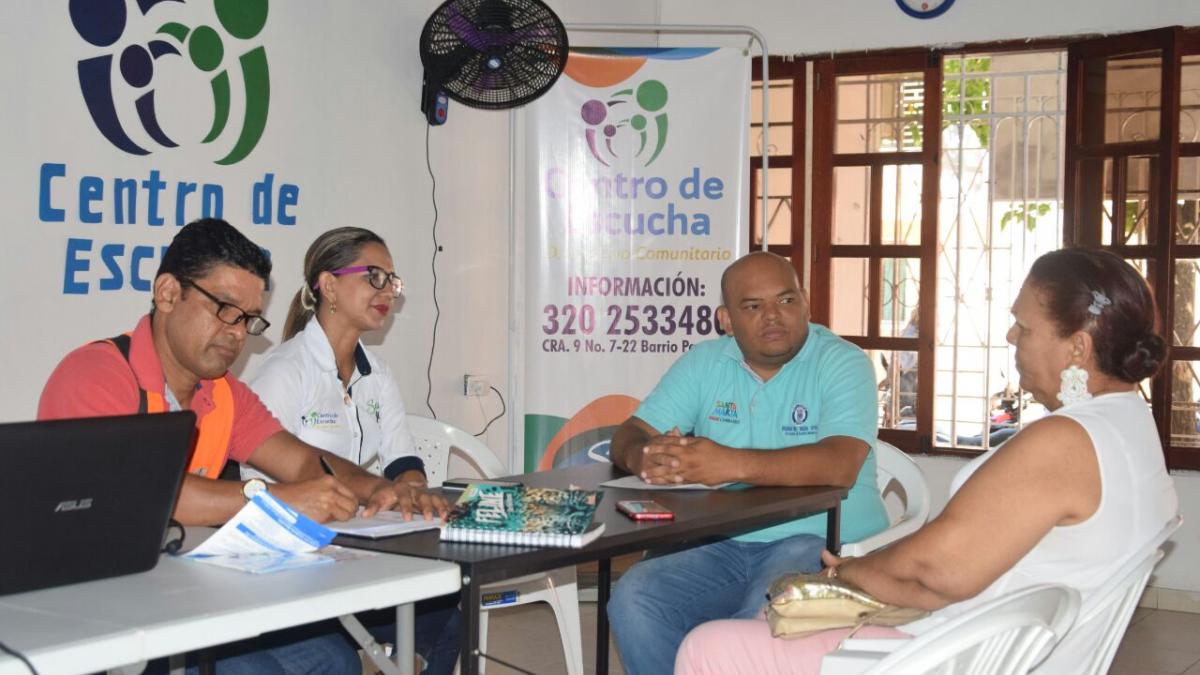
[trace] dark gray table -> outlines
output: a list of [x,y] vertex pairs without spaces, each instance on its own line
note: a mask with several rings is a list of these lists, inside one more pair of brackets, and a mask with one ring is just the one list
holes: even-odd
[[[481,586],[488,583],[591,561],[599,562],[598,586],[596,674],[606,675],[608,666],[608,623],[605,609],[609,596],[612,557],[654,548],[692,546],[825,511],[828,519],[827,548],[837,551],[840,528],[840,502],[848,494],[848,487],[757,487],[739,490],[693,491],[648,491],[599,488],[600,483],[625,474],[611,465],[599,463],[507,477],[531,486],[565,488],[571,485],[586,489],[603,489],[605,493],[596,514],[596,520],[605,524],[605,533],[585,548],[577,549],[542,548],[439,542],[437,530],[377,540],[339,536],[335,543],[345,546],[455,562],[462,568],[462,675],[478,674],[478,629]],[[616,501],[625,499],[652,499],[675,512],[674,521],[635,522],[615,511]]]

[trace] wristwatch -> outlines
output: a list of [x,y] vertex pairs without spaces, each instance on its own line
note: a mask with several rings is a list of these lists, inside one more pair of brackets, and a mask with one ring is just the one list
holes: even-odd
[[253,478],[244,482],[242,486],[242,492],[243,496],[247,502],[252,500],[255,495],[263,491],[267,491],[267,483],[261,479]]

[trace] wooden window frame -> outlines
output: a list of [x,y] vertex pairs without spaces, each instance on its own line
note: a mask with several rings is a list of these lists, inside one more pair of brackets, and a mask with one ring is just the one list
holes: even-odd
[[[837,75],[926,71],[925,127],[938,132],[925,134],[922,155],[933,152],[933,169],[926,167],[923,178],[920,305],[936,307],[937,195],[940,155],[942,55],[963,53],[1068,49],[1066,135],[1062,169],[1064,173],[1063,246],[1101,246],[1102,234],[1094,205],[1099,202],[1080,174],[1081,163],[1109,157],[1153,156],[1150,223],[1155,233],[1150,245],[1126,245],[1114,231],[1110,248],[1123,257],[1146,259],[1151,270],[1150,282],[1159,306],[1164,334],[1168,337],[1168,359],[1159,375],[1151,381],[1151,401],[1169,469],[1200,470],[1200,448],[1171,446],[1171,376],[1175,361],[1200,361],[1200,346],[1174,346],[1170,337],[1174,321],[1174,272],[1176,260],[1200,259],[1200,245],[1175,243],[1176,198],[1180,157],[1200,157],[1200,143],[1179,142],[1180,70],[1183,56],[1200,55],[1200,29],[1173,27],[1107,37],[969,44],[946,51],[896,50],[866,54],[839,55],[814,61],[813,139],[805,136],[806,61],[770,57],[772,80],[791,79],[793,87],[793,145],[791,154],[769,157],[768,168],[792,168],[792,244],[768,246],[771,251],[790,257],[800,277],[805,279],[804,250],[811,243],[811,292],[813,321],[828,323],[830,316],[828,283],[833,256],[872,257],[869,332],[878,332],[879,257],[914,257],[911,252],[876,246],[878,239],[863,247],[832,246],[832,167],[878,161],[872,158],[844,156],[834,161],[832,142],[835,123],[831,89]],[[1083,59],[1150,50],[1159,50],[1164,59],[1158,141],[1100,144],[1082,143],[1083,109]],[[917,350],[919,357],[917,431],[880,430],[880,437],[910,451],[975,456],[976,450],[933,447],[934,312],[920,316],[919,338],[848,337],[866,349]],[[806,143],[813,145],[812,210],[812,242],[805,241],[804,198]],[[1120,224],[1125,200],[1115,198],[1113,221]],[[755,156],[750,170],[751,196],[756,193]],[[1114,175],[1114,188],[1123,192],[1125,182]],[[760,60],[755,59],[755,78],[761,80]],[[1114,174],[1120,174],[1124,162],[1114,162]],[[753,198],[748,208],[759,208]]]
[[[1167,358],[1158,375],[1150,381],[1151,404],[1169,469],[1200,470],[1200,448],[1171,445],[1172,374],[1174,362],[1200,360],[1200,347],[1173,346],[1175,261],[1200,258],[1200,246],[1175,243],[1179,157],[1200,157],[1200,143],[1180,143],[1179,136],[1182,56],[1200,54],[1200,32],[1171,27],[1075,42],[1068,47],[1067,141],[1065,151],[1064,246],[1103,247],[1125,258],[1146,259],[1149,281],[1159,309],[1162,331],[1168,345]],[[1087,126],[1103,125],[1104,104],[1089,106],[1085,94],[1085,68],[1089,60],[1152,51],[1160,52],[1162,61],[1158,140],[1131,142],[1113,142],[1084,138]],[[1124,221],[1125,168],[1129,157],[1151,157],[1149,227],[1153,234],[1150,244],[1132,245],[1124,243],[1119,227]],[[1094,174],[1095,162],[1113,159],[1113,204],[1111,244],[1104,247],[1101,211],[1106,186]]]
[[[879,438],[909,452],[929,452],[933,447],[933,404],[935,313],[923,312],[918,319],[919,337],[885,337],[878,334],[882,307],[882,259],[887,258],[919,258],[920,277],[919,306],[936,307],[936,249],[938,218],[938,162],[941,134],[941,89],[940,54],[921,51],[912,51],[882,56],[852,56],[818,60],[814,63],[812,217],[812,287],[810,291],[814,321],[828,325],[831,317],[830,283],[834,258],[868,259],[867,336],[843,336],[864,349],[916,352],[918,360],[916,430],[879,429]],[[840,76],[901,73],[923,72],[924,96],[921,151],[880,153],[837,153],[834,144],[836,128],[836,80]],[[883,166],[913,164],[922,165],[921,236],[920,245],[882,244],[881,202]],[[871,167],[871,199],[868,220],[869,243],[862,245],[833,245],[833,179],[835,167]],[[818,128],[828,133],[815,133]]]
[[[791,80],[793,94],[792,147],[788,155],[768,155],[768,169],[790,168],[792,172],[791,191],[792,202],[790,244],[768,244],[768,250],[779,255],[789,258],[800,279],[805,280],[804,255],[806,243],[804,216],[805,210],[805,185],[804,180],[807,153],[804,122],[807,105],[807,80],[805,62],[773,56],[768,60],[770,80]],[[758,250],[759,246],[754,243],[754,221],[761,212],[758,196],[758,184],[757,171],[761,169],[761,154],[752,154],[748,160],[749,192],[750,196],[747,215],[748,239],[752,250]],[[755,57],[752,67],[752,77],[755,82],[762,82],[761,57]],[[766,229],[767,223],[762,223],[763,237],[769,239]],[[751,120],[751,129],[760,127],[758,120]]]

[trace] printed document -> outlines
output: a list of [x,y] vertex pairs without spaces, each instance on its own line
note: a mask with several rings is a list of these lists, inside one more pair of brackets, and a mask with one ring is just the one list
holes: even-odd
[[255,573],[266,573],[333,562],[333,558],[316,552],[334,538],[335,532],[296,511],[266,491],[261,491],[212,536],[184,556],[192,560]]

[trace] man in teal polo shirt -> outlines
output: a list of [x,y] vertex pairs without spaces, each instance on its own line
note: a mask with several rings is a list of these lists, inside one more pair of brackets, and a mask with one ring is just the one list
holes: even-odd
[[[819,325],[809,323],[808,303],[789,261],[772,253],[756,252],[739,259],[724,272],[718,317],[727,336],[696,345],[673,365],[651,394],[613,436],[613,463],[651,483],[720,483],[729,481],[778,486],[835,485],[851,488],[842,506],[843,538],[852,541],[881,531],[889,523],[877,490],[873,449],[876,438],[877,406],[873,367],[863,351]],[[704,621],[726,618],[752,618],[761,611],[768,585],[785,572],[818,571],[825,540],[825,514],[818,514],[718,542],[649,558],[635,565],[619,580],[607,609],[626,671],[632,675],[672,673],[675,652],[687,632]]]

